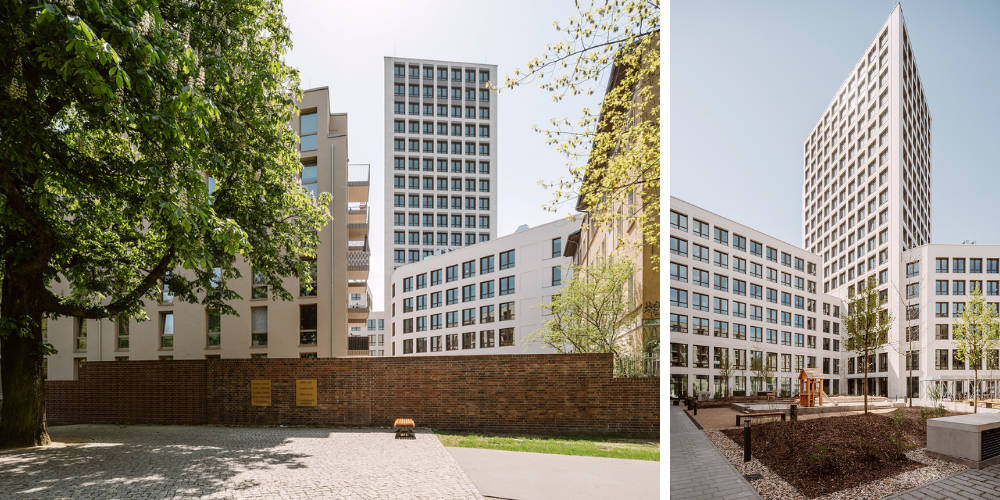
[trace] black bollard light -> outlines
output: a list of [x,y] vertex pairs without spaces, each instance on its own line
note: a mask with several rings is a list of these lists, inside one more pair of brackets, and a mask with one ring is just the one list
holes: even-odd
[[748,463],[751,459],[751,421],[749,418],[744,420],[744,454],[743,461]]
[[795,421],[797,421],[797,414],[798,410],[797,406],[799,406],[793,402],[790,406],[790,411],[789,409],[790,416],[790,420],[794,422]]

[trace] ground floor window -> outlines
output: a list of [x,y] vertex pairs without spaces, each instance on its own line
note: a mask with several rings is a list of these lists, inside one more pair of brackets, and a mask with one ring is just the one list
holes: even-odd
[[687,375],[672,374],[670,379],[671,397],[684,397],[688,395]]
[[709,391],[709,379],[708,375],[696,375],[694,383],[694,391],[696,395]]

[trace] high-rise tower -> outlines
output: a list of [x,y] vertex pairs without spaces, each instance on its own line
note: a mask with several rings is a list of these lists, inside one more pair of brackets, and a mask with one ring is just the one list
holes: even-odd
[[385,123],[385,230],[384,241],[385,305],[390,303],[390,277],[395,267],[457,248],[496,238],[497,190],[497,116],[496,94],[488,89],[487,82],[497,81],[497,66],[493,65],[386,57],[384,61]]
[[821,274],[823,291],[846,300],[872,276],[876,279],[881,296],[896,319],[889,337],[889,372],[898,376],[887,377],[888,393],[903,393],[894,386],[901,383],[903,355],[901,332],[907,313],[901,293],[904,276],[903,251],[930,243],[930,117],[901,10],[898,3],[838,90],[804,143],[803,246],[822,258]]

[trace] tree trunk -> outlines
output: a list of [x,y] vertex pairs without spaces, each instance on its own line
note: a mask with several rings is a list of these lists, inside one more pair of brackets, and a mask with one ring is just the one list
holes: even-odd
[[974,413],[978,413],[978,369],[974,366],[974,385],[973,389],[974,401]]
[[3,296],[0,305],[0,315],[6,320],[8,328],[0,338],[0,373],[3,399],[0,409],[0,447],[20,447],[45,445],[50,442],[45,421],[43,362],[44,357],[41,334],[41,313],[29,296],[23,282],[11,278],[9,274],[3,281]]
[[864,414],[867,415],[868,413],[868,357],[866,353],[864,356],[864,380],[863,384],[864,398]]

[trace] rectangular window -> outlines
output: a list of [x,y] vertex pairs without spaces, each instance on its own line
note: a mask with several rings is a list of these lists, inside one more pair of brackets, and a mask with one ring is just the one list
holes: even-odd
[[561,285],[561,266],[553,266],[551,269],[551,285],[556,286]]
[[508,277],[500,278],[499,282],[499,286],[500,290],[499,293],[501,296],[515,293],[515,276],[510,276]]
[[221,345],[221,311],[218,309],[206,309],[206,346],[211,347],[216,347]]
[[268,316],[266,307],[256,307],[251,309],[251,320],[252,324],[251,333],[251,346],[267,346],[267,320]]
[[170,312],[160,312],[160,349],[173,349],[174,331],[174,315],[172,311]]
[[299,345],[317,345],[317,304],[308,304],[306,305],[300,305],[300,334]]

